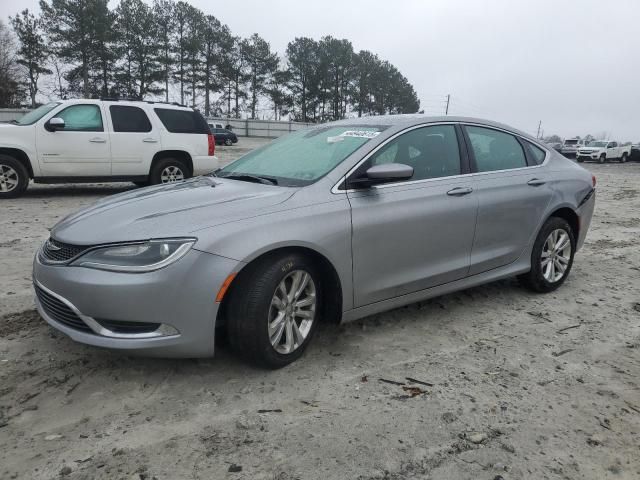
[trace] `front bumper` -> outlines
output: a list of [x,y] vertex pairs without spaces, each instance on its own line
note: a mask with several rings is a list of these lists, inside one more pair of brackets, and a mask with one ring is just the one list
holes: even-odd
[[[64,322],[66,313],[54,305],[46,305],[47,299],[42,296],[42,290],[36,298],[36,305],[41,316],[51,325],[76,341],[86,344],[152,356],[194,358],[212,356],[214,352],[215,327],[219,304],[215,302],[216,295],[227,276],[241,267],[240,262],[191,249],[187,255],[168,267],[152,272],[137,274],[111,272],[81,267],[43,265],[36,254],[33,267],[33,280],[35,285],[68,307],[82,323],[74,325],[76,318],[71,318],[71,322]],[[156,324],[158,328],[151,332],[127,334],[115,332],[102,326],[115,324],[122,325],[128,322]]]
[[596,152],[590,152],[588,153],[584,152],[577,152],[576,154],[576,158],[589,159],[596,160],[599,158],[600,154]]
[[215,156],[192,156],[193,172],[193,176],[204,175],[212,172],[219,167],[219,159]]

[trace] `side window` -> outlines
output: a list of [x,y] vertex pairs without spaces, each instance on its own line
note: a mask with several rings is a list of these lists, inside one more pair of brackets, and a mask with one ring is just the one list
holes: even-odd
[[538,165],[542,164],[544,161],[546,157],[546,153],[544,150],[529,142],[525,142],[528,147],[531,153],[533,158]]
[[114,132],[150,132],[152,128],[151,124],[145,112],[140,108],[132,106],[127,106],[111,105],[109,108],[113,125]]
[[456,175],[461,173],[459,149],[454,125],[436,125],[412,130],[394,139],[373,155],[368,162],[369,166],[391,163],[401,163],[414,167],[414,174],[411,180],[418,180]]
[[200,113],[193,110],[185,110],[162,108],[155,108],[154,110],[165,127],[169,132],[174,133],[203,134],[207,134],[211,133],[210,127]]
[[487,128],[471,126],[465,126],[466,130],[470,140],[478,172],[483,172],[519,168],[527,166],[526,158],[523,150],[519,142],[514,136],[500,131]]
[[617,147],[617,142],[611,142],[609,145],[610,149],[611,148]]
[[63,119],[65,122],[64,131],[82,131],[99,132],[103,131],[103,125],[101,112],[99,106],[87,104],[81,104],[68,107],[54,116]]

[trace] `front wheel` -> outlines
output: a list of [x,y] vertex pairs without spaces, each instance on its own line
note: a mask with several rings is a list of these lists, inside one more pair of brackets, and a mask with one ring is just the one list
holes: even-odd
[[601,154],[599,158],[599,159],[598,163],[603,164],[604,164],[606,160],[606,156],[605,154]]
[[27,189],[29,181],[29,175],[27,170],[23,164],[12,156],[0,154],[0,199],[9,198],[14,198],[20,196]]
[[281,368],[299,358],[307,347],[317,327],[322,299],[322,287],[319,274],[313,262],[303,255],[294,253],[266,257],[241,272],[233,285],[227,312],[227,329],[231,346],[241,356],[255,364],[269,368]]
[[550,292],[558,288],[566,279],[572,267],[576,245],[575,237],[572,229],[566,220],[558,217],[550,217],[542,227],[534,244],[531,256],[531,270],[519,277],[520,281],[531,290],[542,293]]

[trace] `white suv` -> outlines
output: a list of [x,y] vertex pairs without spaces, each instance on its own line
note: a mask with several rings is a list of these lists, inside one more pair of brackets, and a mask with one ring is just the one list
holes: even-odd
[[156,102],[106,100],[68,100],[48,103],[34,110],[10,124],[0,124],[0,198],[17,197],[25,191],[31,178],[37,183],[65,183],[131,181],[139,185],[167,183],[210,172],[217,168],[218,162],[214,155],[215,140],[205,120],[199,112],[183,106]]

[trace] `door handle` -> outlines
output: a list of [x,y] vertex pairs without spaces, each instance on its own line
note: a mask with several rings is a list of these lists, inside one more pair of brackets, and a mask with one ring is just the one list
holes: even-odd
[[90,138],[89,142],[94,143],[106,143],[106,139],[98,137],[95,137],[91,139]]
[[148,143],[156,143],[159,141],[153,138],[145,138],[144,140],[143,138],[143,142]]
[[473,192],[473,189],[470,187],[457,187],[453,189],[446,192],[448,196],[460,196],[469,194]]
[[535,178],[528,181],[527,184],[531,186],[540,186],[545,184],[547,182],[544,180]]

